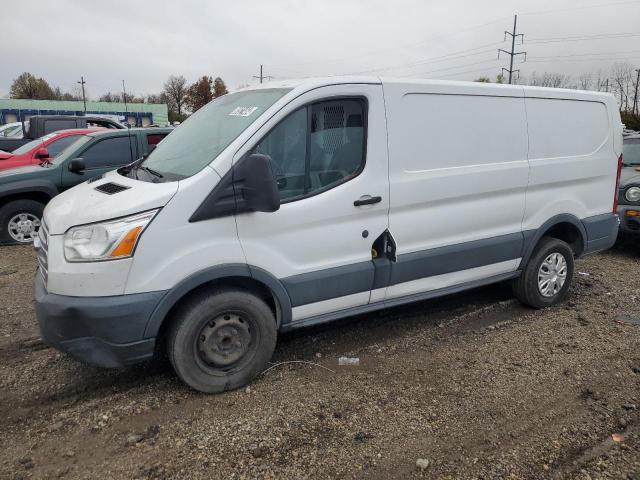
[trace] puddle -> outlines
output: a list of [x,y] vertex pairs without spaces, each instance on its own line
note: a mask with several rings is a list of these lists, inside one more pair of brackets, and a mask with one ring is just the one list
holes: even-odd
[[625,323],[635,325],[639,325],[640,327],[640,317],[634,317],[630,315],[620,315],[616,317],[616,321],[624,322]]

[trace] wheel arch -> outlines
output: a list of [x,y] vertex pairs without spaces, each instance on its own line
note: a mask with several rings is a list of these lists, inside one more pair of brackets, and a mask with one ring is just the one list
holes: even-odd
[[36,200],[46,205],[48,201],[59,193],[57,188],[53,183],[45,181],[29,180],[23,180],[8,185],[4,187],[0,187],[0,207],[11,201],[25,199]]
[[166,328],[171,311],[190,295],[202,289],[217,286],[228,286],[246,289],[262,296],[269,294],[274,303],[269,305],[274,313],[278,328],[282,325],[290,322],[292,309],[289,297],[284,287],[277,278],[260,268],[244,264],[228,264],[208,268],[195,273],[180,282],[165,294],[151,315],[145,329],[144,338],[154,338]]
[[526,265],[538,244],[542,238],[547,237],[557,238],[569,244],[576,257],[580,257],[584,252],[588,244],[588,238],[586,228],[579,218],[570,214],[561,214],[553,217],[548,220],[537,229],[524,232],[524,244],[521,265]]

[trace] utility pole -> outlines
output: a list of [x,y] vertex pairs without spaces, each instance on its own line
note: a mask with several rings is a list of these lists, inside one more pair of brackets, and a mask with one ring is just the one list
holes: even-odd
[[512,43],[511,47],[511,51],[507,51],[503,49],[498,49],[498,58],[500,58],[500,53],[504,53],[510,56],[510,65],[509,69],[502,67],[502,72],[508,72],[508,83],[512,84],[513,73],[520,73],[519,69],[515,70],[513,69],[514,63],[514,58],[519,55],[524,55],[526,62],[526,52],[515,52],[515,42],[517,37],[521,37],[522,44],[524,41],[524,34],[517,34],[517,15],[515,15],[514,18],[513,32],[506,31],[504,32],[505,36],[504,37],[506,41],[507,35],[511,36]]
[[76,82],[79,84],[81,84],[82,88],[82,92],[84,109],[84,113],[86,114],[86,104],[85,87],[84,87],[86,82],[84,80],[83,76],[81,76],[81,81]]
[[638,94],[640,79],[640,69],[636,69],[635,71],[637,74],[637,78],[635,86],[634,102],[633,107],[633,111],[636,115],[639,113],[638,108]]
[[260,65],[260,72],[259,76],[253,76],[253,78],[259,79],[261,84],[262,84],[264,79],[265,79],[269,80],[273,78],[272,76],[267,76],[263,75],[263,65]]

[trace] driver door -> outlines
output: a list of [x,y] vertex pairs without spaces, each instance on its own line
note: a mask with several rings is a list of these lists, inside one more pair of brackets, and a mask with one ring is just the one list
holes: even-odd
[[388,228],[389,191],[385,117],[381,85],[337,85],[317,89],[298,97],[274,117],[257,133],[248,149],[237,153],[236,161],[248,151],[269,155],[273,161],[281,199],[281,209],[272,213],[253,212],[237,215],[238,235],[249,265],[262,268],[278,278],[287,290],[292,304],[294,321],[363,305],[369,302],[374,279],[374,267],[371,254],[373,242]]

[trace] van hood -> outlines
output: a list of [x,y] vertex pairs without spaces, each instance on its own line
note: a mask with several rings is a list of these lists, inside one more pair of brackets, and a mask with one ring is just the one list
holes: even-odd
[[[81,225],[109,220],[157,208],[164,207],[178,190],[178,182],[154,183],[145,182],[122,176],[115,171],[106,174],[98,180],[84,182],[53,198],[46,207],[43,216],[44,221],[51,235],[62,235],[71,227]],[[113,194],[107,194],[100,191],[95,188],[108,183],[113,183],[128,188]]]

